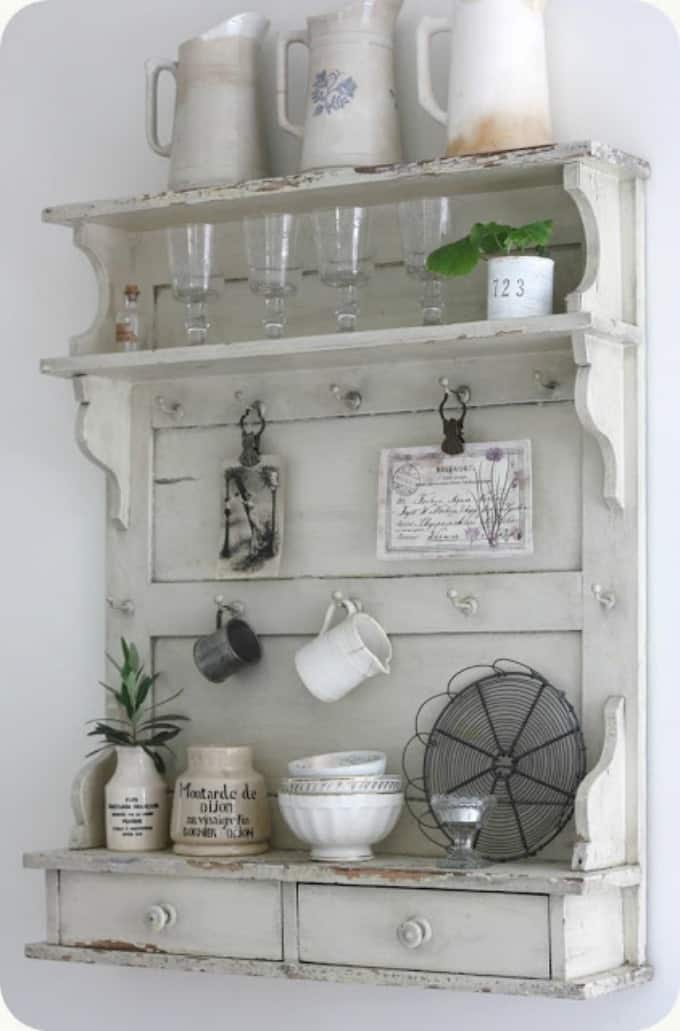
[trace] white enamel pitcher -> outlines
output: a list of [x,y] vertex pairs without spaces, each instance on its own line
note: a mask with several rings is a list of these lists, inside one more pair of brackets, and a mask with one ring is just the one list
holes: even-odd
[[[261,41],[269,25],[269,20],[255,12],[236,15],[200,36],[180,45],[178,62],[153,58],[146,62],[147,82],[146,128],[148,144],[155,153],[170,158],[168,189],[179,190],[232,184],[265,176],[267,172],[257,107],[257,58]],[[158,81],[165,70],[176,79],[176,98],[172,143],[162,144],[158,138]]]
[[[277,107],[279,124],[287,132],[303,140],[300,169],[304,171],[329,167],[352,167],[397,162],[401,160],[401,141],[397,105],[394,60],[394,40],[396,21],[404,0],[351,0],[337,12],[308,18],[308,28],[279,35],[277,58]],[[310,56],[304,125],[293,125],[288,116],[288,51],[295,42],[308,47]]]
[[[546,0],[452,0],[451,19],[424,17],[419,24],[417,35],[418,81],[419,103],[434,119],[448,128],[447,156],[489,152],[550,144],[552,132],[545,42],[544,11]],[[431,77],[430,42],[433,35],[451,31],[452,45],[448,113],[441,108],[434,97]]]
[[[323,702],[336,702],[367,679],[383,674],[389,674],[392,657],[392,646],[387,634],[377,621],[363,612],[359,602],[345,598],[339,598],[332,602],[328,609],[319,635],[306,644],[296,653],[295,664],[298,675],[311,694]],[[347,614],[339,624],[332,625],[336,612],[343,607]]]

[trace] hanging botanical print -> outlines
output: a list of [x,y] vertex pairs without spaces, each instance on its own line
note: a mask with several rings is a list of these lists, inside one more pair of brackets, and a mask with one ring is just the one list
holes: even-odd
[[274,456],[262,456],[260,463],[250,468],[244,466],[235,459],[224,464],[224,507],[223,534],[220,544],[218,576],[222,578],[241,578],[278,575],[280,561],[283,519],[283,480],[280,460]]
[[[256,401],[245,413],[240,422],[242,438],[242,452],[239,458],[226,460],[223,470],[223,527],[217,574],[219,578],[243,578],[276,576],[279,570],[283,530],[283,480],[281,460],[275,456],[260,454],[260,443],[266,424],[260,403]],[[248,421],[252,418],[256,420],[254,425]]]
[[527,554],[533,550],[532,527],[531,445],[529,441],[465,444],[463,454],[449,456],[436,446],[384,450],[381,455],[378,521],[378,558],[395,560],[448,558],[463,555],[492,557]]

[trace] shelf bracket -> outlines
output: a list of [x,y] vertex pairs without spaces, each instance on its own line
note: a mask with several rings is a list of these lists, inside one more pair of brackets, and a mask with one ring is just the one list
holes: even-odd
[[575,386],[575,405],[577,414],[584,429],[596,439],[600,449],[604,465],[604,500],[614,510],[622,511],[625,504],[625,424],[624,417],[625,395],[625,364],[627,347],[633,345],[588,333],[576,333],[572,338],[575,362],[578,368]]
[[131,434],[131,383],[90,376],[81,376],[74,379],[74,390],[79,407],[76,424],[76,437],[79,447],[86,457],[105,470],[109,475],[111,487],[111,519],[124,529],[128,529],[130,518]]
[[121,299],[124,284],[131,278],[136,237],[122,230],[96,224],[82,223],[74,228],[74,246],[86,256],[94,271],[97,284],[97,309],[91,327],[71,338],[71,355],[88,354],[108,351],[115,332],[115,295],[117,291]]
[[583,161],[574,161],[564,165],[563,180],[564,189],[572,198],[579,212],[584,229],[585,269],[581,283],[567,298],[567,312],[572,313],[587,312],[610,319],[623,319],[623,284],[621,209],[621,184],[617,175]]
[[578,790],[575,803],[575,820],[577,840],[572,857],[572,869],[585,871],[623,865],[626,861],[625,766],[626,760],[625,725],[625,703],[623,697],[613,696],[608,699],[604,708],[605,736],[600,760],[595,767],[583,780]]

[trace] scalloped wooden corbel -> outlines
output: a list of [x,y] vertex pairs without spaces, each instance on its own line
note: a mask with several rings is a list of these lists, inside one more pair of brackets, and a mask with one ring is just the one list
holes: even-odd
[[123,529],[128,529],[130,518],[131,437],[130,417],[131,383],[91,376],[81,376],[74,379],[74,388],[79,407],[76,425],[76,439],[84,455],[107,472],[111,486],[111,518]]
[[574,358],[578,368],[575,386],[575,405],[577,414],[584,429],[597,440],[604,464],[604,484],[603,491],[605,502],[612,507],[621,511],[625,504],[625,427],[624,416],[625,394],[625,360],[628,343],[585,333],[573,337]]
[[575,161],[564,165],[563,180],[564,189],[573,199],[579,212],[584,229],[585,269],[581,284],[566,298],[567,312],[586,312],[609,319],[623,319],[623,282],[621,212],[621,182],[616,174],[583,161]]
[[114,292],[118,283],[122,294],[123,284],[130,276],[135,237],[121,230],[98,224],[82,223],[74,228],[74,246],[86,256],[94,271],[97,283],[97,309],[91,327],[71,338],[71,354],[88,354],[108,351],[114,333],[115,313]]
[[592,771],[583,780],[578,790],[575,803],[575,820],[577,840],[572,857],[572,868],[576,870],[594,870],[625,864],[626,858],[625,763],[626,759],[625,726],[625,703],[623,697],[613,696],[608,699],[604,708],[605,737],[600,760]]

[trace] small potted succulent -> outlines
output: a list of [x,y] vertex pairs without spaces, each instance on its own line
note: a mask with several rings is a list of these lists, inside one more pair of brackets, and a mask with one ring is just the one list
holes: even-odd
[[181,691],[151,707],[151,689],[159,674],[147,675],[134,644],[122,639],[122,664],[107,656],[120,676],[120,686],[117,690],[107,684],[101,684],[115,699],[120,709],[120,716],[89,721],[94,725],[87,736],[102,738],[104,743],[87,755],[92,756],[114,746],[117,758],[116,769],[105,790],[106,840],[108,849],[118,851],[148,851],[164,849],[169,843],[169,800],[167,784],[164,778],[165,766],[162,752],[169,749],[169,743],[182,731],[180,724],[189,718],[175,713],[160,713],[161,709],[180,695]]
[[553,310],[554,261],[546,255],[546,248],[553,232],[553,220],[544,220],[517,227],[492,222],[475,224],[467,236],[453,243],[442,246],[430,254],[427,263],[429,271],[444,278],[468,275],[483,258],[488,261],[488,294],[487,317],[491,319],[549,315]]

